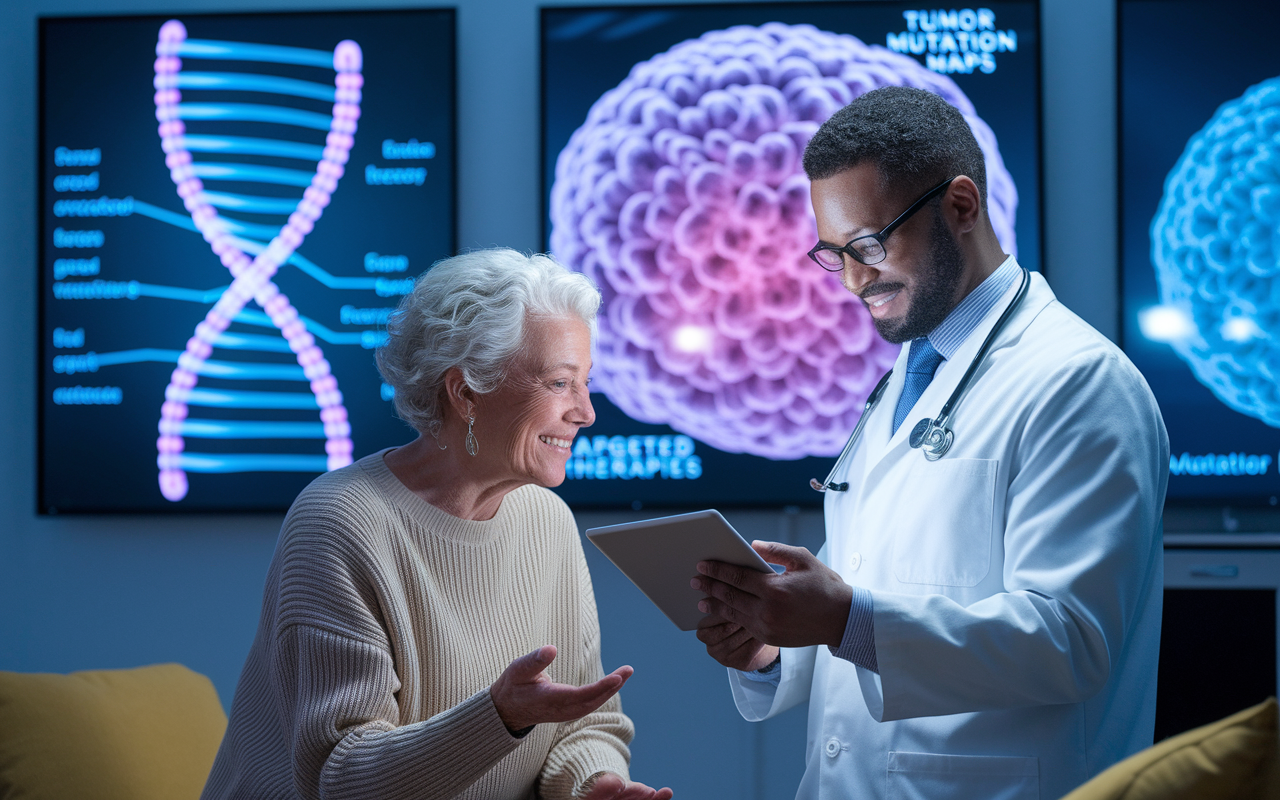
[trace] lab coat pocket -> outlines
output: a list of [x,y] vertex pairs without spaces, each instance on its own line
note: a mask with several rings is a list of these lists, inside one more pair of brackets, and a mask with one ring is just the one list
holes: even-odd
[[985,800],[1038,800],[1038,759],[1033,757],[997,756],[966,756],[890,751],[887,772],[887,800],[970,800],[974,798]]
[[893,508],[893,573],[901,583],[972,588],[984,579],[990,570],[992,533],[998,460],[946,458],[932,463],[920,456],[907,472],[902,502]]

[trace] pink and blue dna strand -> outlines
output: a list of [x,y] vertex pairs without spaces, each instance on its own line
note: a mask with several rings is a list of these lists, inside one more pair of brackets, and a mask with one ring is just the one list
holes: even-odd
[[[335,375],[297,310],[271,280],[281,265],[290,259],[321,216],[344,173],[360,116],[362,51],[356,42],[345,39],[330,52],[262,44],[190,39],[182,22],[171,19],[161,27],[156,48],[154,95],[159,134],[172,180],[192,221],[234,279],[190,336],[166,387],[157,440],[160,491],[166,499],[176,502],[188,495],[188,471],[222,472],[289,469],[307,471],[317,465],[314,457],[260,454],[185,454],[184,434],[228,424],[188,418],[189,406],[199,400],[198,375],[209,374],[206,363],[214,347],[252,299],[284,337],[309,383],[310,394],[289,402],[259,403],[257,407],[318,407],[326,446],[321,468],[332,470],[352,463],[351,429]],[[183,119],[268,122],[327,131],[324,147],[293,141],[232,136],[189,136]],[[183,72],[182,58],[293,64],[335,70],[334,87],[286,77],[238,72]],[[183,102],[182,89],[244,91],[282,94],[334,102],[331,116],[294,108],[261,104]],[[206,191],[201,177],[306,186],[300,200]],[[313,173],[265,165],[195,162],[192,151],[246,154],[319,161]],[[279,229],[234,221],[218,213],[217,206],[259,213],[288,213],[288,222]],[[241,423],[241,431],[281,430],[308,423]],[[255,231],[270,239],[265,247],[251,247],[235,234]]]

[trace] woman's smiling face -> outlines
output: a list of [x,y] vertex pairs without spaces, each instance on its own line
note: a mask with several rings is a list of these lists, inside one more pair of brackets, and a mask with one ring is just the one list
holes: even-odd
[[526,320],[524,345],[497,391],[476,398],[474,430],[479,449],[476,457],[484,470],[507,478],[548,487],[559,486],[565,479],[565,465],[571,453],[572,443],[580,428],[591,425],[595,418],[588,387],[591,364],[591,339],[588,324],[575,317],[530,317]]

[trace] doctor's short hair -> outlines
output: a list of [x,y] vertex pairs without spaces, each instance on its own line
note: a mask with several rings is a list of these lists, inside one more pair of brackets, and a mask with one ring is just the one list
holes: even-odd
[[877,166],[884,188],[893,194],[919,195],[950,177],[965,175],[974,180],[986,209],[987,190],[984,154],[962,113],[935,93],[910,87],[890,86],[867,92],[836,113],[823,124],[808,143],[803,156],[803,167],[810,180],[823,180],[867,161]]
[[586,276],[571,272],[547,255],[526,255],[505,247],[472,251],[437,262],[416,281],[413,291],[402,300],[388,320],[388,341],[376,351],[376,363],[384,381],[394,389],[394,404],[399,417],[420,433],[438,436],[446,408],[444,375],[451,367],[459,368],[467,386],[476,394],[487,394],[499,388],[523,346],[529,317],[577,317],[589,326],[593,342],[601,294]]

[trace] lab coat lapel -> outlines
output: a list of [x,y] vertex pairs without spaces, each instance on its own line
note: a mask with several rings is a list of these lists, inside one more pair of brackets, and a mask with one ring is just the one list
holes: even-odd
[[863,462],[864,466],[879,460],[883,455],[890,442],[892,421],[895,409],[904,387],[909,347],[903,345],[896,360],[887,386],[878,403],[871,411],[863,431],[861,448],[864,454]]

